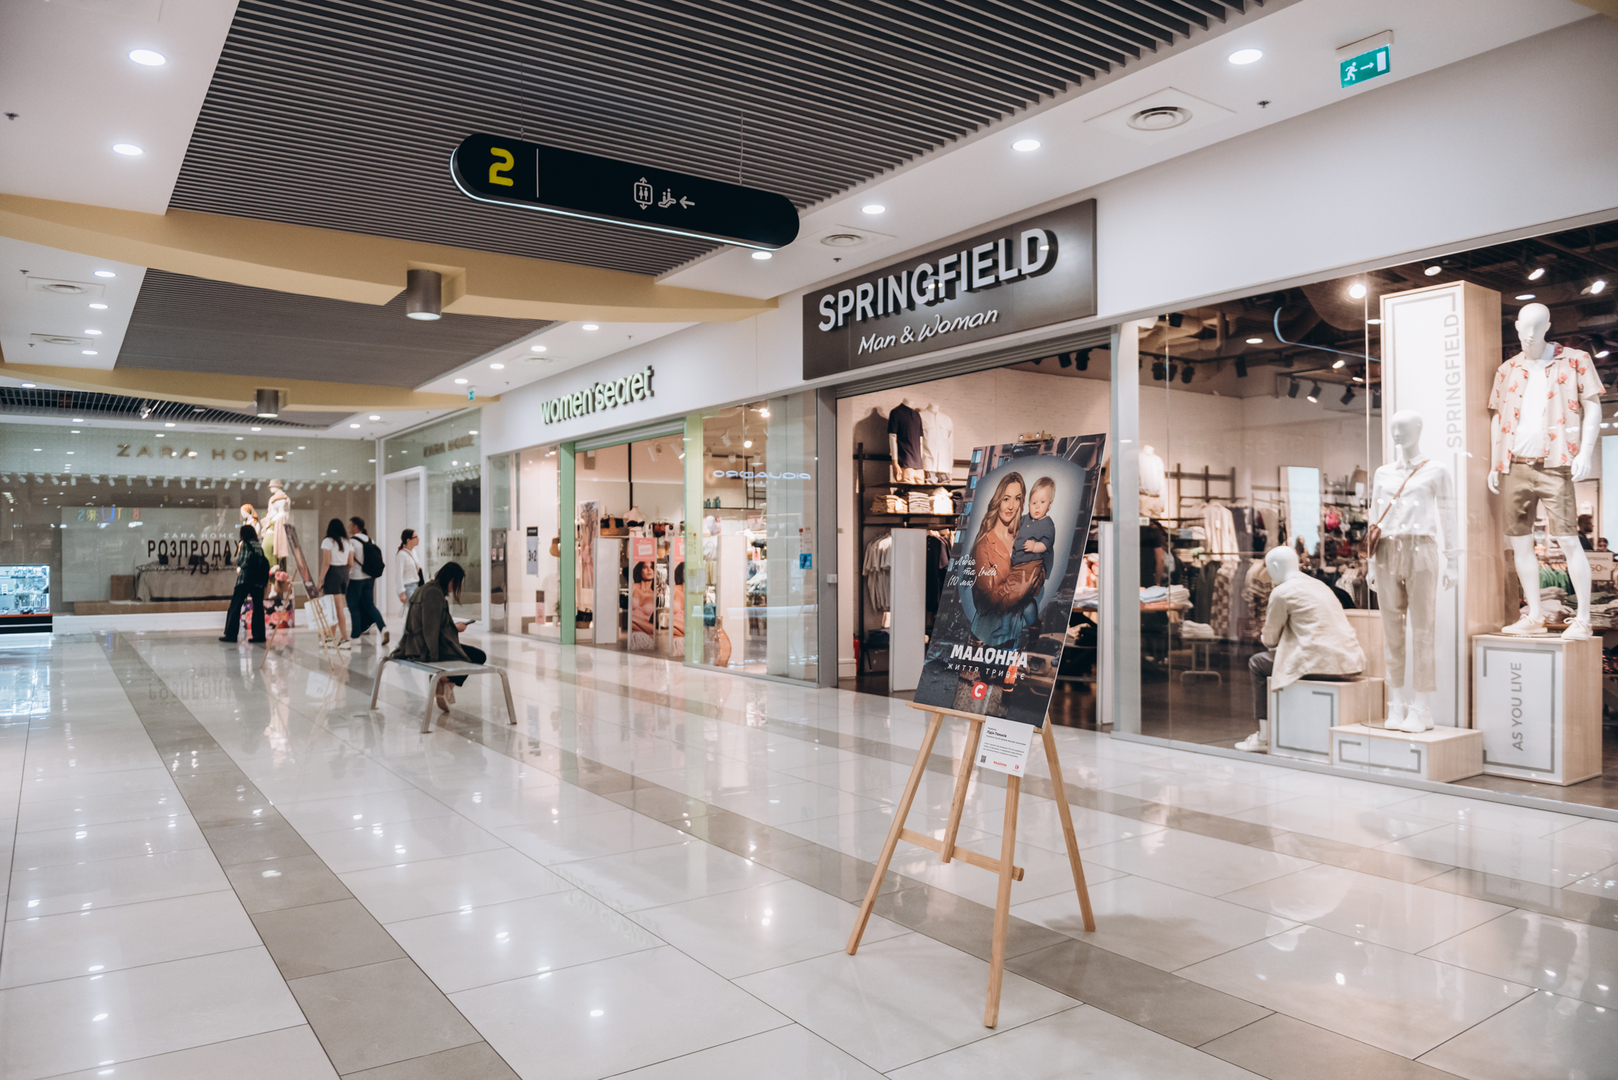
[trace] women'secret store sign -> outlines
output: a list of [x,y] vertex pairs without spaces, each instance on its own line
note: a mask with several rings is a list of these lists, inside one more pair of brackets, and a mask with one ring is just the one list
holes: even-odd
[[810,379],[1096,314],[1095,200],[1087,200],[965,241],[804,296],[803,378]]

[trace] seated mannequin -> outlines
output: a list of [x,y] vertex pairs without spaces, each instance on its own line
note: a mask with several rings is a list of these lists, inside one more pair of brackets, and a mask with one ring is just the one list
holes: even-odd
[[1265,565],[1274,584],[1261,637],[1266,649],[1250,658],[1249,665],[1254,681],[1254,701],[1259,730],[1235,746],[1240,750],[1264,753],[1269,747],[1268,691],[1290,685],[1302,678],[1346,679],[1358,675],[1364,668],[1366,659],[1336,594],[1324,583],[1301,572],[1297,554],[1289,547],[1276,547],[1265,556]]

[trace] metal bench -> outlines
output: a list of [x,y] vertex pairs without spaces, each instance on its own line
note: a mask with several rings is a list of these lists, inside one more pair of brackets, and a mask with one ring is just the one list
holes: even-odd
[[436,663],[397,659],[384,655],[377,667],[370,706],[375,710],[386,665],[391,662],[401,666],[426,672],[429,676],[426,710],[421,729],[422,734],[432,732],[433,712],[438,689],[445,680],[452,677],[496,674],[501,680],[508,712],[508,723],[515,726],[517,722],[507,674],[502,668],[459,661]]

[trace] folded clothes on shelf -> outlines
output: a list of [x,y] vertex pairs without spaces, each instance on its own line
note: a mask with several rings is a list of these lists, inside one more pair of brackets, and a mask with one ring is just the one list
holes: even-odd
[[1188,620],[1181,624],[1181,637],[1186,640],[1213,640],[1217,637],[1211,625]]

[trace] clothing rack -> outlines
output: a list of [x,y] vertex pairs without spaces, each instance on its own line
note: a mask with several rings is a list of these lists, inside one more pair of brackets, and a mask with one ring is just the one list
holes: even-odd
[[[1235,502],[1237,486],[1237,471],[1235,467],[1231,467],[1228,473],[1215,473],[1206,466],[1198,473],[1185,471],[1180,463],[1176,463],[1175,469],[1167,474],[1169,479],[1177,482],[1176,493],[1176,510],[1182,509],[1182,503],[1189,498],[1195,501],[1209,502],[1217,501]],[[1202,492],[1200,499],[1196,496],[1187,496],[1184,485],[1189,482],[1202,484]],[[1214,483],[1223,483],[1228,485],[1228,493],[1223,496],[1217,496],[1211,491]]]

